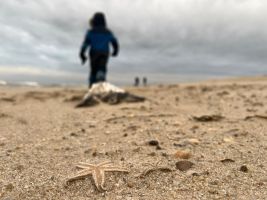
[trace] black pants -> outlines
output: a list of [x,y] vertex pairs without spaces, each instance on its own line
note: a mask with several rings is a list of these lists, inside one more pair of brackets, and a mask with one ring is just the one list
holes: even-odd
[[95,83],[106,80],[107,67],[108,59],[108,53],[98,52],[90,52],[90,64],[91,70],[89,80],[89,87],[90,87]]

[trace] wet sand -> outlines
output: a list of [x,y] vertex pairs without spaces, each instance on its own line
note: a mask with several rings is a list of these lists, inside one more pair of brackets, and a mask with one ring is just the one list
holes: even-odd
[[[130,92],[137,95],[146,97],[147,101],[140,103],[124,103],[117,105],[100,104],[94,107],[80,108],[74,108],[85,92],[86,88],[28,87],[18,87],[0,86],[0,199],[10,200],[19,199],[69,199],[73,200],[94,199],[158,200],[167,199],[267,199],[267,77],[256,77],[209,81],[186,84],[152,86],[136,88],[124,88]],[[80,162],[86,162],[96,164],[110,160],[114,165],[127,168],[130,173],[112,172],[107,172],[105,179],[106,192],[99,192],[95,186],[91,176],[69,183],[65,183],[68,177],[76,175],[79,171],[75,166]]]

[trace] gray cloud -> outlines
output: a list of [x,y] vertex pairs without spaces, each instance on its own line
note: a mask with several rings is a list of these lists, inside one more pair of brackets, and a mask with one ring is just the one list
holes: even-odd
[[[121,44],[121,53],[118,58],[109,60],[110,75],[114,77],[122,72],[127,76],[142,74],[169,74],[202,75],[249,75],[267,73],[267,55],[267,28],[265,24],[267,9],[267,2],[263,0],[170,0],[163,1],[159,0],[144,1],[140,0],[131,1],[127,0],[78,0],[74,1],[56,0],[9,0],[1,2],[0,13],[0,66],[12,69],[23,66],[41,69],[45,69],[82,74],[86,73],[86,69],[79,66],[78,51],[88,24],[88,19],[97,11],[104,11],[107,16],[109,26],[118,37]],[[0,76],[5,77],[2,70]]]

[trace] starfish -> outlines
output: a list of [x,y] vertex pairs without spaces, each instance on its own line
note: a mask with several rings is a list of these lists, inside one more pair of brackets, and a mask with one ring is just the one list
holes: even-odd
[[100,191],[104,191],[106,190],[104,186],[105,178],[105,172],[128,172],[126,173],[130,172],[125,168],[113,166],[111,166],[111,162],[103,162],[96,165],[82,162],[78,164],[80,165],[75,166],[81,169],[76,176],[72,177],[71,177],[66,181],[69,182],[85,177],[85,176],[92,175],[96,188]]

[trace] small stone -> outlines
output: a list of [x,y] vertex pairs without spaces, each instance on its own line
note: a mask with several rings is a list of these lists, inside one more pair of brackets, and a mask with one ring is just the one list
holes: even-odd
[[174,155],[174,157],[178,159],[178,158],[183,159],[189,159],[191,156],[190,152],[186,151],[182,151],[178,150]]
[[128,180],[127,185],[129,188],[133,188],[134,186],[134,182],[133,181],[129,181]]
[[87,154],[91,152],[93,150],[90,149],[88,149],[83,152],[86,154]]
[[236,162],[234,160],[227,158],[220,161],[223,163],[227,163]]
[[22,171],[24,168],[24,166],[22,165],[17,165],[15,169],[19,171]]
[[195,125],[189,130],[192,130],[193,132],[197,129],[199,129],[199,126]]
[[11,192],[14,188],[13,184],[9,183],[9,184],[5,186],[6,190],[10,192]]
[[248,169],[246,165],[244,165],[240,167],[240,171],[245,172],[245,173],[248,172]]
[[189,143],[193,145],[198,145],[200,142],[198,139],[192,138],[187,140],[188,142]]
[[97,156],[97,152],[95,150],[92,154],[93,157],[96,157]]
[[188,161],[180,161],[176,162],[176,168],[180,170],[181,171],[186,171],[191,168],[194,164],[192,162]]
[[223,140],[224,142],[231,143],[235,143],[234,138],[232,137],[224,137]]
[[164,157],[168,157],[168,154],[164,152],[160,154]]
[[85,133],[85,129],[83,128],[82,127],[81,132]]
[[141,148],[139,147],[136,148],[132,150],[132,151],[136,153],[140,152]]
[[154,152],[150,153],[148,155],[153,157],[156,156],[156,153]]
[[173,146],[178,147],[185,147],[187,145],[183,143],[184,144],[180,143],[173,143]]
[[159,144],[160,143],[156,140],[150,140],[148,143],[149,145],[154,146],[158,146]]
[[193,116],[193,118],[195,121],[202,122],[207,122],[218,121],[222,121],[220,120],[224,119],[224,117],[220,115],[204,115],[200,116]]
[[162,150],[163,148],[159,145],[157,145],[156,148],[156,150]]
[[200,176],[200,173],[193,170],[188,170],[186,173],[186,175],[191,176]]
[[70,149],[70,147],[65,147],[65,151],[69,151]]
[[264,186],[264,182],[259,182],[258,181],[257,186]]
[[211,194],[215,194],[213,195],[218,194],[219,194],[217,190],[209,190],[207,191]]
[[215,181],[210,181],[209,183],[212,185],[219,185],[219,183],[216,179]]
[[70,136],[74,137],[78,137],[78,134],[77,134],[73,132],[69,134],[71,135]]

